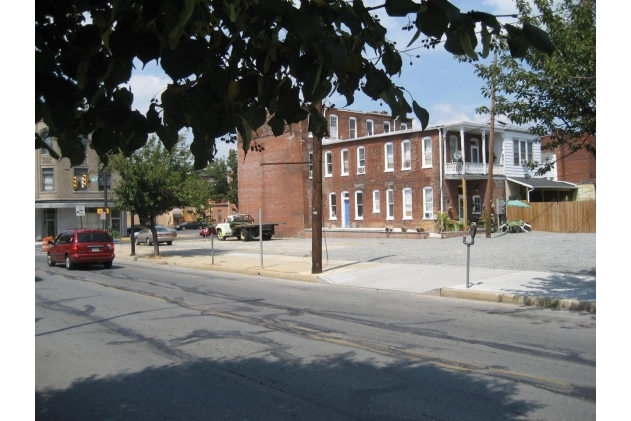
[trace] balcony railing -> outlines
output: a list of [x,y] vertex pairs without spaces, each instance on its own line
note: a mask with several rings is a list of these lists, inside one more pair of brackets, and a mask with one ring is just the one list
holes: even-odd
[[[445,175],[488,175],[488,164],[480,163],[464,162],[466,163],[458,162],[454,162],[450,163],[447,163],[445,169]],[[494,175],[505,175],[505,168],[503,165],[499,165],[495,164],[493,170]]]

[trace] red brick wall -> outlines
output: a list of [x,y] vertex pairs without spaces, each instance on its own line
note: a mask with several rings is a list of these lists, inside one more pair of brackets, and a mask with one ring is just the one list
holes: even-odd
[[[596,183],[596,157],[589,152],[582,150],[576,152],[568,156],[569,150],[568,146],[559,146],[555,152],[557,156],[557,161],[556,165],[557,173],[557,177],[559,181],[565,181],[578,184],[587,183]],[[590,136],[587,142],[594,147],[596,147],[596,140],[595,136]],[[542,145],[546,145],[550,140],[547,136],[542,139]]]

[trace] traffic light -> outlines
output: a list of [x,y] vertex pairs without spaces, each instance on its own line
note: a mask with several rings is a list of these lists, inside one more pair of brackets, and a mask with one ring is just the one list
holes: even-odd
[[87,173],[83,173],[81,177],[81,187],[83,188],[87,188],[88,180]]
[[72,180],[73,188],[76,190],[78,186],[78,182],[76,174],[74,177],[73,175],[73,182]]

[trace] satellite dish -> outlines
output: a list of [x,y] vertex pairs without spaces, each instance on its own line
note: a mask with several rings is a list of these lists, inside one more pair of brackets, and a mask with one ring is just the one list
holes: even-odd
[[460,160],[462,157],[462,152],[460,150],[456,150],[453,155],[455,160]]

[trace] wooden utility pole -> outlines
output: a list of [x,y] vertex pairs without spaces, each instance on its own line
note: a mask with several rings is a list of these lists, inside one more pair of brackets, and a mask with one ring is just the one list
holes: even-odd
[[495,82],[497,67],[497,48],[494,48],[494,55],[492,75],[491,101],[490,118],[489,149],[488,178],[485,198],[486,226],[486,238],[491,238],[493,220],[492,219],[492,206],[494,185],[493,178],[494,152],[494,135],[495,107]]
[[[312,188],[312,213],[311,217],[312,223],[312,274],[318,274],[322,273],[322,229],[323,225],[322,206],[322,162],[321,145],[322,139],[318,136],[314,134],[313,139],[313,165]],[[321,102],[316,105],[317,110],[322,114],[322,104]]]

